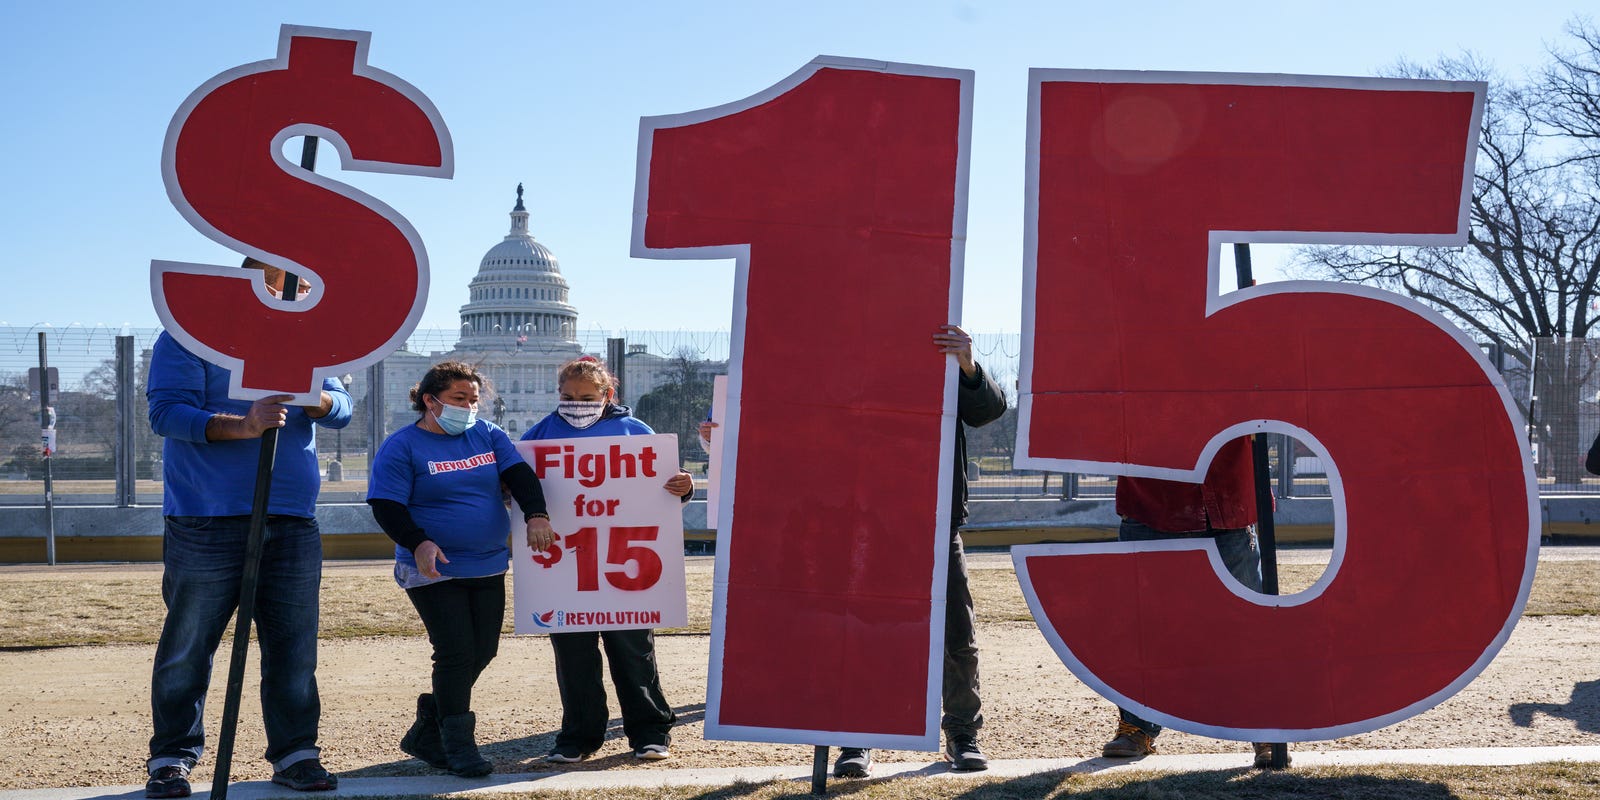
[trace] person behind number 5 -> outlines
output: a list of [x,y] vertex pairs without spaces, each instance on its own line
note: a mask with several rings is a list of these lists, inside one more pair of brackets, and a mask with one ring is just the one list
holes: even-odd
[[[603,642],[629,745],[639,760],[660,760],[669,757],[670,729],[677,718],[661,692],[652,629],[635,629],[598,632],[553,633],[549,638],[555,655],[557,681],[563,708],[561,727],[547,761],[567,763],[584,760],[602,746],[609,717],[601,672],[600,646]],[[647,424],[631,416],[630,408],[615,402],[615,381],[602,364],[586,355],[561,367],[558,383],[560,398],[558,409],[528,429],[521,438],[527,440],[626,435],[647,435],[655,433]],[[681,470],[664,483],[664,490],[685,500],[693,493],[692,476]],[[535,552],[545,547],[529,542]]]
[[419,696],[414,724],[401,740],[401,749],[434,767],[465,777],[483,776],[493,770],[477,749],[470,695],[477,678],[497,654],[505,607],[505,579],[510,557],[502,483],[522,507],[529,545],[542,549],[554,540],[541,488],[533,472],[502,428],[475,417],[483,378],[471,365],[445,361],[432,367],[409,393],[420,420],[390,435],[379,447],[371,466],[368,502],[379,525],[396,543],[394,577],[419,613],[433,647],[431,692]]

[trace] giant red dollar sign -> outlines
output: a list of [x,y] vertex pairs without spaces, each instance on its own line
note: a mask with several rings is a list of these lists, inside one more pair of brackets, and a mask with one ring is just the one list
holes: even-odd
[[1397,722],[1445,700],[1487,666],[1519,618],[1531,584],[1539,533],[1531,470],[1517,413],[1499,377],[1460,329],[1412,300],[1368,288],[1296,280],[1218,296],[1218,243],[1232,241],[1465,244],[1476,126],[1484,100],[1482,84],[1279,76],[1037,71],[1033,75],[1028,155],[1030,209],[1018,463],[1029,467],[1198,482],[1222,443],[1261,429],[1292,433],[1330,457],[1337,544],[1328,573],[1306,591],[1278,598],[1251,593],[1223,571],[1215,546],[1205,539],[1013,548],[1019,577],[1042,628],[1070,669],[1101,693],[1153,721],[1192,732],[1244,740],[1299,741],[1351,735]]
[[181,105],[169,128],[163,155],[163,173],[170,199],[189,222],[213,240],[311,280],[316,290],[304,303],[276,302],[262,288],[259,273],[235,268],[152,261],[152,295],[163,324],[185,347],[234,372],[230,395],[247,400],[285,391],[309,402],[325,375],[362,368],[396,349],[413,330],[425,304],[428,281],[427,258],[419,235],[399,213],[375,198],[290,164],[281,153],[287,139],[314,134],[338,149],[346,169],[450,177],[454,169],[450,137],[435,107],[417,88],[366,63],[370,33],[283,26],[277,58],[231,69],[203,84]]

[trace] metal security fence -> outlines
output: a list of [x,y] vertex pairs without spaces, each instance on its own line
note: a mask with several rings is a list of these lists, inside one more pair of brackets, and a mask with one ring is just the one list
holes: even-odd
[[[154,342],[156,331],[75,325],[64,328],[0,326],[0,504],[42,504],[48,472],[58,502],[105,504],[130,503],[138,490],[159,500],[158,440],[145,424],[131,424],[136,416],[141,423],[144,407],[142,393],[125,390],[137,384],[142,366],[126,358],[119,373],[118,338],[128,343],[123,353],[147,351]],[[42,455],[40,398],[29,382],[29,369],[38,370],[41,359],[40,333],[43,337],[43,359],[56,377],[49,402],[54,416],[56,451],[47,461]],[[119,469],[119,457],[127,468]]]
[[1507,352],[1502,358],[1506,362],[1502,370],[1513,398],[1528,421],[1528,440],[1532,448],[1541,495],[1600,494],[1600,479],[1585,470],[1585,457],[1600,430],[1600,340],[1539,338],[1534,341],[1531,355]]
[[[148,429],[144,388],[157,329],[104,326],[0,326],[0,505],[42,505],[48,466],[55,503],[89,505],[158,505],[161,501],[161,440]],[[1600,479],[1583,471],[1583,456],[1600,427],[1600,343],[1541,340],[1530,355],[1485,350],[1501,368],[1520,410],[1532,420],[1528,434],[1536,452],[1541,486],[1546,494],[1600,493]],[[481,413],[514,431],[554,408],[554,363],[578,350],[606,358],[609,343],[624,342],[631,365],[636,357],[656,372],[634,370],[635,398],[664,377],[673,360],[697,366],[699,379],[725,369],[731,346],[728,332],[588,329],[566,344],[510,333],[487,356],[503,374],[521,377],[493,388]],[[407,390],[427,366],[455,347],[460,331],[418,329],[403,348],[380,365],[341,377],[355,402],[352,424],[338,431],[318,428],[318,449],[325,476],[322,497],[326,502],[359,502],[365,498],[368,465],[374,445],[390,432],[415,420]],[[1017,411],[1013,407],[999,422],[969,432],[969,472],[975,497],[1105,499],[1115,494],[1115,477],[1013,469]],[[1326,497],[1330,491],[1323,457],[1288,436],[1270,436],[1274,492],[1280,497]],[[1021,338],[1015,333],[978,333],[973,336],[978,359],[1015,400]],[[39,398],[28,384],[29,369],[39,367],[39,334],[44,333],[46,361],[59,377],[52,394],[57,450],[48,462],[41,455]],[[683,456],[689,470],[703,475],[704,459],[695,446],[685,446]]]
[[[161,465],[162,440],[149,429],[144,392],[152,349],[160,329],[73,324],[65,327],[0,325],[0,505],[43,505],[48,486],[54,503],[74,505],[160,505],[162,498]],[[635,366],[635,382],[642,395],[673,358],[711,366],[711,372],[725,370],[730,340],[727,332],[616,330],[580,329],[573,342],[506,332],[485,352],[473,354],[506,373],[527,377],[525,381],[505,382],[486,397],[484,414],[514,429],[554,409],[556,363],[581,351],[605,357],[608,341],[626,341],[629,359],[648,363]],[[404,346],[379,366],[339,376],[354,400],[353,421],[342,430],[316,429],[324,477],[322,499],[327,502],[359,502],[365,498],[370,453],[389,431],[415,420],[407,392],[426,367],[454,349],[462,334],[456,329],[417,329]],[[40,334],[47,368],[57,376],[49,395],[56,449],[47,459],[43,453],[39,387],[29,387],[29,373],[40,366]]]

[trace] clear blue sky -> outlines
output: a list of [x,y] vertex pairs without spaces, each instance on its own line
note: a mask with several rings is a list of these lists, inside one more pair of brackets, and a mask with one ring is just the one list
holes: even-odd
[[450,180],[340,172],[332,157],[318,166],[400,209],[421,232],[433,264],[433,289],[422,325],[452,328],[480,256],[505,233],[515,183],[526,183],[533,233],[559,257],[584,328],[726,329],[730,319],[732,272],[730,263],[633,260],[628,255],[638,118],[723,104],[762,90],[821,53],[965,68],[977,71],[964,322],[971,331],[1015,332],[1020,324],[1023,152],[1028,67],[1184,70],[1371,75],[1401,58],[1422,61],[1471,49],[1514,76],[1536,67],[1565,24],[1589,2],[1369,2],[998,2],[815,0],[804,2],[609,2],[427,3],[423,2],[161,2],[5,3],[0,11],[0,97],[4,98],[0,271],[0,322],[154,326],[147,280],[151,258],[231,264],[239,259],[190,228],[167,201],[158,169],[163,136],[175,108],[201,81],[236,65],[273,57],[281,22],[373,31],[371,63],[420,87],[438,106],[455,139],[456,177]]

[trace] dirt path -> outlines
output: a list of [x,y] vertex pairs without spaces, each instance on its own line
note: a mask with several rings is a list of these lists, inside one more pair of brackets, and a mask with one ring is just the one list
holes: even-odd
[[[8,689],[0,722],[0,740],[14,756],[0,777],[0,789],[137,783],[143,780],[143,761],[149,730],[147,685],[153,646],[112,645],[0,653],[0,673]],[[1296,748],[1327,749],[1600,744],[1600,617],[1547,616],[1524,619],[1496,661],[1471,685],[1443,705],[1408,721],[1374,733]],[[1003,623],[980,629],[987,724],[982,738],[986,751],[995,758],[1092,757],[1113,729],[1115,710],[1069,674],[1031,623]],[[324,641],[318,675],[324,706],[321,735],[326,765],[343,775],[367,776],[417,774],[427,769],[399,752],[395,744],[407,726],[416,693],[426,686],[428,646],[420,636]],[[476,701],[484,750],[500,772],[541,771],[560,716],[549,646],[542,638],[507,637],[498,658],[481,679]],[[805,747],[705,741],[701,738],[708,641],[706,636],[670,636],[658,640],[666,694],[680,714],[670,767],[810,763],[811,752]],[[254,675],[247,684],[233,775],[239,779],[266,779],[271,773],[259,757],[264,747]],[[1159,740],[1163,753],[1238,752],[1244,765],[1248,746],[1169,731]],[[570,769],[651,768],[634,761],[622,741],[612,738],[596,758]],[[224,644],[207,712],[207,731],[215,736],[228,648]],[[930,761],[931,753],[878,753],[880,761]],[[210,780],[209,757],[196,772],[198,780]],[[613,737],[620,737],[620,722],[613,721]]]

